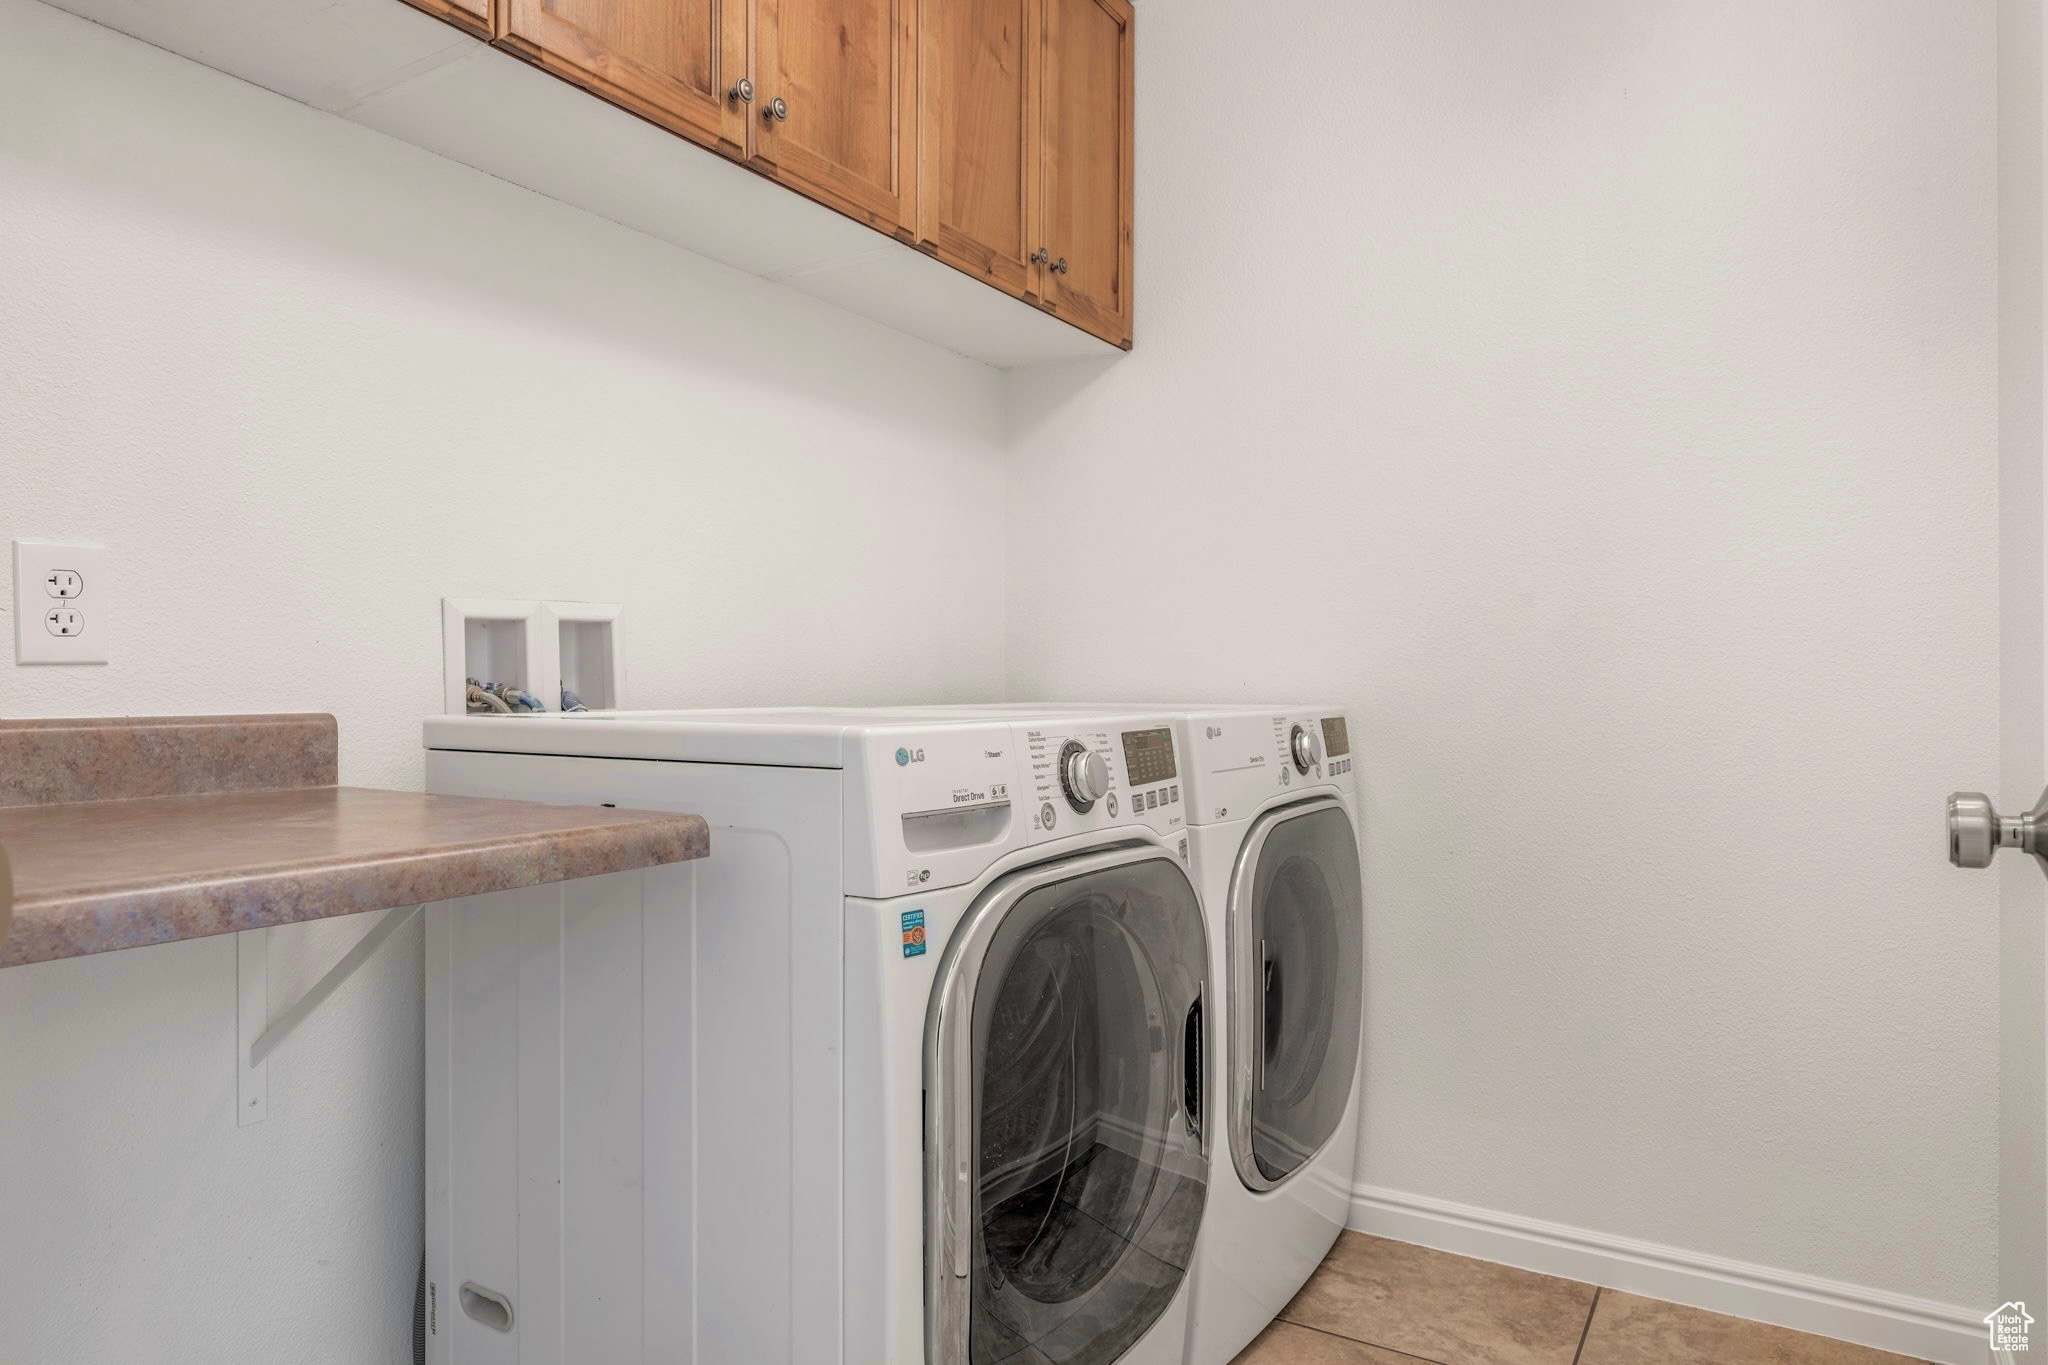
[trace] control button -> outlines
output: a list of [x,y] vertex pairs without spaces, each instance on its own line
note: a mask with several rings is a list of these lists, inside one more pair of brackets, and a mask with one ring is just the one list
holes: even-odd
[[1048,802],[1043,804],[1040,813],[1040,819],[1042,827],[1047,830],[1053,829],[1056,821],[1056,812],[1054,806]]
[[1299,724],[1292,727],[1289,742],[1290,757],[1297,771],[1305,777],[1320,758],[1319,745],[1316,737]]
[[1078,812],[1086,813],[1107,793],[1109,785],[1109,767],[1104,757],[1076,740],[1068,740],[1062,748],[1058,764],[1058,773],[1067,802]]
[[1119,812],[1118,796],[1112,791],[1106,798],[1106,804],[1107,812],[1110,817],[1115,818]]
[[1157,805],[1158,792],[1155,790],[1150,790],[1145,793],[1145,808],[1148,810],[1155,809]]
[[1173,803],[1178,803],[1180,798],[1178,785],[1174,784],[1168,790],[1168,800]]

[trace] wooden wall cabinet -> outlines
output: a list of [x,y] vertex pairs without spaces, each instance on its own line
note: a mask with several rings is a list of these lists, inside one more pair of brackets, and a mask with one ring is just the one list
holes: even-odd
[[1040,283],[1034,255],[1040,240],[1040,106],[1044,0],[921,0],[919,241],[940,259],[1016,296],[1036,299]]
[[916,244],[937,259],[1119,347],[1132,342],[1133,14],[1129,0],[409,0],[574,83],[876,229]]
[[749,162],[775,178],[888,232],[906,231],[916,223],[916,0],[752,0],[754,109],[747,152]]
[[[501,46],[671,130],[730,155],[812,197],[893,234],[915,221],[915,0],[496,0],[495,39]],[[487,4],[490,0],[412,0],[433,12],[449,4]]]
[[1129,347],[1132,338],[1133,170],[1133,87],[1132,12],[1127,0],[1045,0],[1045,93],[1043,99],[1042,244],[1037,295],[1058,315],[1118,345]]
[[746,117],[728,93],[745,70],[748,0],[495,0],[494,36],[499,45],[662,126],[708,146],[738,153],[746,133]]
[[1032,302],[1122,347],[1131,343],[1133,71],[1132,13],[1127,0],[922,0],[922,49],[920,242],[942,260]]
[[493,37],[491,7],[491,0],[409,0],[415,7],[488,40]]

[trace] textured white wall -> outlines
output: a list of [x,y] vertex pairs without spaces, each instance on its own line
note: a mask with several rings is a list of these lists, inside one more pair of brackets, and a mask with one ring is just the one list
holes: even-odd
[[[28,670],[12,665],[11,618],[0,622],[0,715],[316,710],[339,716],[344,782],[417,787],[419,717],[439,708],[442,595],[590,598],[627,604],[630,702],[711,703],[990,697],[1002,688],[1002,392],[995,372],[25,0],[0,0],[0,535],[92,536],[109,544],[119,597],[112,665]],[[234,1359],[363,1363],[405,1358],[418,1241],[420,1036],[416,931],[331,1002],[272,1062],[269,1122],[237,1131],[233,1117],[234,968],[229,939],[0,972],[0,1361],[193,1361],[231,1338]],[[279,977],[308,982],[367,927],[363,919],[276,935]]]
[[1125,360],[1010,377],[1011,695],[1337,696],[1350,703],[1362,753],[1370,908],[1362,1182],[1959,1304],[1996,1303],[1997,909],[1993,879],[1955,874],[1942,861],[1941,796],[1998,775],[1995,42],[1993,6],[1949,0],[1578,0],[1540,5],[1402,0],[1291,7],[1282,50],[1262,6],[1181,0],[1144,9],[1138,60],[1139,348]]

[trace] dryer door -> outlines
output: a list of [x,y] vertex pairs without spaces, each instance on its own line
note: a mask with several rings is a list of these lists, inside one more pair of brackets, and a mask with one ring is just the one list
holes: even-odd
[[1187,1270],[1205,1201],[1207,1163],[1200,1119],[1206,944],[1197,894],[1176,861],[1157,849],[1128,847],[1025,870],[995,883],[960,922],[938,977],[926,1040],[927,1359],[934,1365],[1107,1365],[1119,1359],[1169,1307]]
[[1354,1083],[1362,1024],[1362,892],[1355,830],[1340,802],[1326,798],[1275,809],[1251,825],[1232,882],[1227,941],[1231,970],[1230,1118],[1232,1159],[1245,1185],[1255,1190],[1272,1189],[1319,1152],[1340,1123]]

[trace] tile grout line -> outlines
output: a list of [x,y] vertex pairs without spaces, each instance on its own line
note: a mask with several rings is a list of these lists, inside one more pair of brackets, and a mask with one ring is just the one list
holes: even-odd
[[1423,1357],[1381,1344],[1280,1316],[1275,1321],[1337,1339],[1364,1345],[1428,1365],[1445,1365],[1445,1362],[1438,1361],[1433,1358]]
[[1572,1365],[1579,1365],[1595,1314],[1603,1291],[1601,1286],[1595,1285],[1595,1294],[1589,1308],[1587,1319],[1582,1329],[1582,1334],[1573,1358]]

